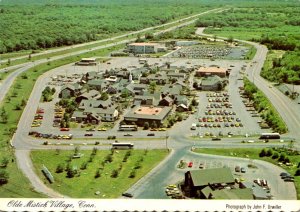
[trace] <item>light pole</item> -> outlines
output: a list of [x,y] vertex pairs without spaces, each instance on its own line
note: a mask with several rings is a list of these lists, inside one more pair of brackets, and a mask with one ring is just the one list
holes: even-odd
[[168,133],[167,131],[166,134],[165,138],[166,140],[165,139],[166,148],[169,152],[168,143],[168,136],[169,138]]

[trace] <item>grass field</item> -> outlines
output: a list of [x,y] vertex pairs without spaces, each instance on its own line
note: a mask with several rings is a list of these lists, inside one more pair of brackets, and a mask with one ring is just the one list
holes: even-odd
[[[92,150],[79,150],[79,152],[84,155],[82,157],[71,161],[71,166],[77,167],[80,174],[72,178],[68,178],[65,170],[61,173],[55,173],[57,165],[63,163],[65,168],[67,163],[66,161],[70,155],[74,154],[74,151],[64,151],[58,152],[54,150],[50,151],[33,151],[31,155],[33,163],[38,174],[44,181],[49,186],[61,193],[74,198],[117,198],[125,191],[158,164],[162,160],[165,158],[168,153],[166,150],[151,150],[147,151],[143,150],[131,150],[131,154],[128,158],[126,162],[122,162],[125,155],[128,150],[116,150],[112,156],[113,159],[111,163],[107,162],[104,162],[107,155],[112,152],[108,150],[98,151],[94,157],[92,162],[88,162],[87,168],[83,170],[79,169],[83,163],[89,160]],[[41,172],[41,166],[44,164],[52,174],[55,180],[54,184],[49,184]],[[119,170],[119,175],[115,178],[111,176],[113,171],[114,170]],[[133,179],[129,177],[132,170],[136,170],[136,175]],[[95,178],[95,174],[100,167],[100,177]],[[140,163],[141,167],[137,169],[135,169],[137,162],[142,159]],[[100,191],[100,195],[95,195],[95,191]]]
[[[208,154],[219,155],[235,157],[248,158],[261,160],[269,162],[273,164],[278,165],[278,160],[271,157],[260,157],[259,154],[261,152],[262,148],[242,148],[220,149],[206,148],[203,148],[199,149],[195,149],[194,151],[198,153],[203,153]],[[272,149],[273,153],[277,152],[278,154],[285,153],[288,157],[289,158],[291,163],[296,165],[291,166],[281,165],[282,169],[283,168],[293,176],[294,176],[295,173],[297,169],[297,165],[300,161],[299,160],[299,155],[291,155],[291,153],[286,149],[282,148],[278,148],[276,149]],[[295,176],[295,184],[297,192],[297,198],[299,201],[300,197],[300,176]]]

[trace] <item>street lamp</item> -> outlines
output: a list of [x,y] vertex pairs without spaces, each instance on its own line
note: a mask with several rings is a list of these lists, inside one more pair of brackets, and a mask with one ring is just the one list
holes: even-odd
[[166,146],[166,148],[169,152],[168,144],[168,140],[169,136],[168,137],[168,132],[166,132],[165,140],[166,138],[165,142]]

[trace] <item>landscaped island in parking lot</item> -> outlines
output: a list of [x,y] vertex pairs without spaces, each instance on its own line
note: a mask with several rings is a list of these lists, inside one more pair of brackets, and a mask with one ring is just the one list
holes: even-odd
[[[35,168],[36,173],[44,180],[45,184],[67,196],[75,198],[115,198],[119,197],[136,182],[142,177],[150,171],[162,160],[167,156],[168,151],[164,150],[98,150],[95,148],[92,150],[80,150],[79,147],[75,147],[73,151],[62,151],[58,149],[49,151],[33,151],[31,155]],[[50,184],[46,177],[43,174],[41,170],[44,164],[54,177],[54,183]]]

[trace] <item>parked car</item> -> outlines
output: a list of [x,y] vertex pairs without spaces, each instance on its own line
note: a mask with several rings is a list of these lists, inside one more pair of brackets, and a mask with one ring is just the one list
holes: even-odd
[[96,131],[96,129],[94,128],[90,128],[85,131]]
[[189,169],[190,168],[193,166],[193,162],[189,162],[188,165]]
[[60,131],[69,131],[71,129],[67,128],[61,128]]
[[124,136],[134,136],[132,134],[126,133],[128,134],[124,134]]
[[148,133],[147,136],[155,136],[155,134],[153,133]]
[[93,136],[93,134],[91,133],[85,133],[84,136]]
[[236,166],[235,168],[235,172],[240,172],[241,170],[240,166]]
[[243,166],[241,169],[241,173],[246,173],[246,170]]
[[199,169],[204,169],[205,167],[203,163],[200,163],[199,165]]
[[122,193],[122,196],[132,198],[134,196],[130,193],[124,192],[126,193]]
[[294,182],[294,178],[287,177],[289,178],[284,178],[284,181],[287,182]]

